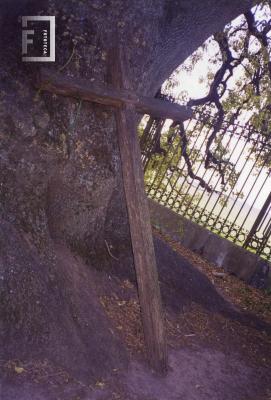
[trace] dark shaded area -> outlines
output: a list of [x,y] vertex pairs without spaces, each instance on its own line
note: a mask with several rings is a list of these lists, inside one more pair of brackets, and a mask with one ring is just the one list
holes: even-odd
[[[112,110],[75,100],[38,91],[35,85],[35,75],[40,65],[21,63],[21,28],[18,15],[57,15],[56,52],[56,63],[48,66],[54,71],[64,66],[71,56],[73,49],[75,54],[62,72],[67,75],[89,79],[106,84],[109,61],[108,52],[112,44],[112,34],[118,29],[129,60],[132,86],[135,90],[153,96],[167,75],[210,35],[253,3],[247,0],[241,6],[238,0],[232,2],[211,0],[205,4],[198,0],[176,2],[176,14],[168,10],[169,2],[160,1],[130,0],[127,12],[127,1],[122,0],[75,2],[63,0],[53,1],[13,1],[0,2],[0,56],[0,115],[2,123],[0,140],[0,236],[1,345],[3,359],[12,358],[39,359],[43,356],[68,369],[78,376],[97,378],[119,367],[124,368],[127,363],[126,352],[117,335],[112,334],[110,324],[99,304],[96,288],[100,283],[93,278],[94,270],[133,274],[133,265],[122,182],[121,169],[114,114]],[[181,280],[176,282],[173,296],[167,298],[176,308],[181,295],[176,293],[183,288]],[[113,260],[106,249],[105,239],[108,243],[117,261]],[[165,270],[167,286],[173,284],[174,276],[167,281],[169,271]],[[172,260],[174,271],[179,273],[176,262]],[[78,44],[74,50],[75,36]],[[203,300],[205,293],[196,300]],[[166,256],[161,255],[164,264]]]
[[66,247],[60,244],[56,244],[51,252],[42,261],[29,241],[29,237],[22,232],[15,230],[13,226],[1,219],[0,230],[0,300],[0,336],[1,360],[17,359],[32,362],[47,359],[56,366],[60,366],[79,379],[98,379],[111,373],[114,368],[124,368],[128,361],[126,351],[117,334],[113,333],[111,326],[98,299],[95,277],[90,266],[85,265],[82,261],[74,257]]
[[[195,346],[181,346],[180,350],[174,351],[170,350],[170,369],[167,378],[161,379],[153,374],[142,360],[138,362],[134,356],[128,364],[123,345],[100,305],[98,299],[100,295],[116,296],[127,301],[135,298],[135,290],[127,289],[120,284],[128,277],[122,268],[111,275],[103,271],[92,272],[88,266],[70,253],[65,246],[58,244],[55,248],[55,260],[61,275],[48,278],[48,265],[35,264],[30,253],[22,258],[21,246],[29,251],[29,243],[19,233],[15,233],[3,220],[0,242],[3,255],[0,259],[2,263],[12,263],[12,272],[6,268],[6,273],[15,275],[9,279],[15,289],[16,282],[23,286],[25,279],[21,262],[28,266],[28,276],[43,274],[43,285],[35,291],[28,282],[33,297],[31,315],[38,315],[42,322],[43,315],[34,310],[40,297],[47,296],[46,320],[50,322],[38,331],[35,337],[30,337],[33,353],[29,361],[36,362],[45,357],[49,358],[56,369],[59,365],[71,374],[67,382],[60,379],[56,385],[48,384],[46,380],[36,383],[24,374],[5,373],[2,379],[2,392],[3,400],[27,400],[31,398],[39,400],[73,400],[78,396],[81,400],[94,399],[107,400],[114,399],[113,393],[121,393],[123,400],[140,400],[159,399],[176,400],[180,398],[197,400],[206,399],[217,400],[218,396],[222,399],[260,399],[268,386],[267,371],[247,364],[238,347],[226,332],[217,331],[216,335],[223,338],[222,348],[218,349],[213,345],[204,345],[195,337]],[[211,313],[220,313],[230,320],[235,320],[246,326],[260,325],[261,321],[238,311],[218,293],[208,278],[161,239],[154,237],[162,293],[164,305],[169,313],[181,314],[183,307],[187,310],[192,303],[196,303]],[[23,330],[23,322],[17,323],[10,326],[17,334],[17,347],[4,356],[18,356],[27,357],[23,339],[28,330]],[[96,380],[107,383],[103,389],[95,385]],[[23,302],[23,312],[26,312],[28,305],[21,298],[16,301]],[[58,285],[65,281],[66,292]],[[5,305],[6,310],[12,310],[12,296],[9,308]],[[57,382],[55,371],[50,379]],[[261,356],[269,357],[266,349]],[[72,378],[82,378],[81,383]],[[67,358],[63,360],[63,349]],[[12,240],[5,239],[7,234]],[[49,336],[44,335],[46,328]],[[242,343],[247,343],[245,336]],[[36,352],[38,348],[43,351]]]
[[176,252],[165,242],[159,238],[154,237],[155,248],[162,296],[165,307],[176,312],[182,312],[184,306],[189,306],[193,302],[197,303],[210,312],[220,313],[231,320],[239,322],[245,326],[252,327],[261,331],[265,331],[271,334],[271,326],[250,313],[240,312],[218,292],[214,286],[206,276],[194,266]]
[[155,237],[155,248],[159,274],[163,299],[165,306],[168,307],[177,312],[181,311],[183,307],[191,304],[191,302],[196,302],[208,310],[208,311],[219,312],[223,311],[234,312],[233,307],[219,294],[206,276],[185,259],[182,257],[165,242],[159,238]]

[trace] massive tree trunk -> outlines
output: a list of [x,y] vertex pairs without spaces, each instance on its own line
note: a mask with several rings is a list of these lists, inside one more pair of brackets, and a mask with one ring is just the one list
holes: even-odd
[[[23,15],[55,15],[57,24],[56,39],[56,62],[48,67],[55,71],[67,64],[61,73],[85,78],[101,83],[109,82],[108,66],[110,62],[109,51],[116,34],[126,50],[130,68],[130,81],[134,90],[152,96],[172,71],[208,37],[250,6],[253,1],[201,0],[105,0],[78,1],[56,0],[35,1],[1,1],[0,10],[1,37],[0,80],[1,149],[0,158],[0,287],[1,347],[6,358],[47,358],[65,366],[74,365],[76,372],[99,376],[125,362],[126,358],[124,349],[119,353],[120,345],[117,338],[112,334],[95,294],[92,272],[93,268],[133,275],[133,262],[122,181],[114,111],[103,107],[38,91],[33,84],[40,65],[20,62],[21,37],[19,17]],[[109,256],[105,241],[110,245],[118,261]]]

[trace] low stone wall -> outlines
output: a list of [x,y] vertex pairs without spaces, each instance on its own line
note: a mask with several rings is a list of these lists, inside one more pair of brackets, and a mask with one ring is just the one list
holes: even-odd
[[149,200],[151,220],[154,227],[169,235],[175,240],[179,242],[184,246],[199,254],[212,263],[228,272],[233,274],[252,285],[261,288],[271,287],[271,267],[269,263],[258,256],[236,245],[230,241],[219,236],[165,207],[150,199]]

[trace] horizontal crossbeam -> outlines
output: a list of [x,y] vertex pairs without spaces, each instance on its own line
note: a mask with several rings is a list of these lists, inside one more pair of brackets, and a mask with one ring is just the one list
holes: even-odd
[[154,98],[138,95],[131,91],[126,89],[116,89],[111,86],[102,85],[90,83],[89,80],[70,77],[65,77],[61,74],[56,74],[44,69],[41,70],[38,85],[40,89],[64,96],[73,97],[100,104],[120,108],[126,105],[133,105],[138,113],[151,115],[156,118],[167,118],[176,121],[184,121],[192,117],[192,111],[187,107]]

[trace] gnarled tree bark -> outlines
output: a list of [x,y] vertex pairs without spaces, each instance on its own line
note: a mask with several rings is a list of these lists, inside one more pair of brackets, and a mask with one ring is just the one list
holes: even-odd
[[[98,83],[108,82],[109,51],[112,37],[117,28],[120,42],[126,51],[131,73],[129,77],[132,88],[143,95],[153,96],[170,73],[210,35],[252,5],[252,1],[201,0],[96,0],[77,2],[64,0],[20,1],[1,1],[0,9],[1,39],[0,78],[1,151],[0,156],[0,289],[1,347],[4,351],[3,358],[47,358],[85,377],[98,377],[127,362],[127,357],[117,338],[109,332],[107,319],[98,303],[92,274],[93,268],[114,271],[118,274],[133,275],[132,254],[124,199],[114,112],[85,102],[37,91],[34,85],[34,77],[40,68],[39,64],[21,63],[21,28],[18,18],[24,15],[55,15],[57,24],[56,37],[56,63],[49,66],[55,73],[64,65],[63,73]],[[113,248],[117,261],[108,255],[105,245],[105,239]],[[81,256],[80,261],[74,255]]]

